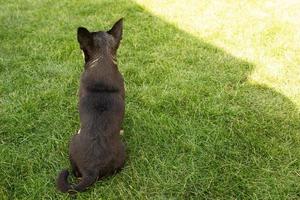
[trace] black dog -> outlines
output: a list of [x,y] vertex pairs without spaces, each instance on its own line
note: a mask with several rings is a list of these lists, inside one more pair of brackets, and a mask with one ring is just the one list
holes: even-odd
[[84,71],[81,76],[81,80],[79,92],[79,109],[81,128],[77,134],[72,137],[69,148],[69,155],[73,173],[77,177],[81,177],[80,183],[73,185],[68,183],[67,178],[69,174],[67,170],[63,170],[59,175],[57,181],[57,186],[60,191],[65,192],[83,191],[99,179],[103,177],[111,175],[118,171],[124,166],[125,158],[125,148],[120,137],[120,131],[125,109],[125,93],[123,77],[118,70],[116,62],[116,53],[122,38],[123,20],[119,19],[109,31],[90,32],[86,29],[81,27],[78,28],[77,36],[80,47],[84,53],[85,59]]

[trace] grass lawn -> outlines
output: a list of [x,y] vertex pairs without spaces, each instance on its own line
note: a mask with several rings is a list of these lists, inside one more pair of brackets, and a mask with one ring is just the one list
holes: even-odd
[[79,118],[77,110],[79,77],[82,70],[83,61],[76,37],[77,26],[84,26],[91,30],[108,29],[118,19],[124,16],[124,34],[118,56],[118,63],[126,83],[126,115],[124,123],[124,138],[129,156],[124,170],[114,176],[98,182],[86,192],[77,195],[77,199],[300,199],[300,52],[300,23],[292,16],[300,16],[296,11],[300,4],[289,1],[282,5],[279,1],[246,1],[242,3],[226,0],[216,2],[191,0],[190,2],[170,1],[163,2],[140,0],[135,1],[119,0],[88,1],[0,0],[0,151],[0,199],[68,199],[68,195],[59,193],[55,188],[55,179],[60,170],[69,166],[68,155],[68,140],[79,129]]

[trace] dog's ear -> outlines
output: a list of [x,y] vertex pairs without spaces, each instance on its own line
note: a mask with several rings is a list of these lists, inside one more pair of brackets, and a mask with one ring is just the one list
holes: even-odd
[[91,46],[92,38],[90,33],[86,28],[82,27],[79,27],[77,30],[77,39],[80,45],[80,48],[83,49],[87,48],[90,44]]
[[120,42],[122,38],[123,26],[123,18],[122,18],[118,20],[109,31],[106,32],[110,34],[114,37],[114,38],[117,44],[117,48],[118,47]]

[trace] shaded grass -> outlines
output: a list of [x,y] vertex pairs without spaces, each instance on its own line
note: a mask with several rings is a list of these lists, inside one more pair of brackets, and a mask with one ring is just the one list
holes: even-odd
[[173,24],[180,29],[204,40],[209,43],[222,48],[232,55],[239,58],[245,59],[255,65],[248,78],[253,84],[263,84],[287,96],[300,109],[300,92],[299,88],[300,82],[300,67],[299,69],[300,58],[299,54],[300,48],[298,42],[300,39],[300,23],[299,19],[300,1],[288,0],[283,2],[279,0],[267,1],[269,0],[251,1],[252,0],[242,1],[223,0],[215,1],[207,1],[189,0],[188,3],[184,3],[180,0],[134,0],[147,10],[153,14],[158,16],[169,23]]
[[251,85],[247,79],[254,67],[251,63],[236,58],[222,50],[184,32],[148,13],[134,3],[126,1],[77,2],[27,1],[6,1],[1,3],[1,46],[0,102],[1,146],[0,195],[5,199],[59,199],[68,197],[55,191],[55,177],[59,171],[69,165],[67,157],[67,142],[71,136],[79,127],[77,108],[77,92],[82,64],[82,60],[76,39],[76,27],[85,26],[92,30],[107,28],[119,17],[125,16],[125,26],[124,37],[119,54],[119,67],[124,75],[127,87],[125,129],[124,139],[127,144],[129,157],[125,169],[118,175],[99,182],[88,191],[78,195],[78,199],[252,199],[299,199],[299,175],[300,131],[299,114],[291,101],[282,95],[263,85]]

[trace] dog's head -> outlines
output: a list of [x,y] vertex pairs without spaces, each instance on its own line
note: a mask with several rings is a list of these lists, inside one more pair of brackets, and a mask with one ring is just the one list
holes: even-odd
[[87,29],[83,27],[79,27],[77,31],[77,38],[81,48],[84,54],[85,60],[86,63],[91,62],[93,62],[93,60],[102,59],[106,59],[104,60],[109,61],[110,58],[113,63],[116,57],[116,53],[122,38],[123,23],[123,19],[121,17],[121,19],[117,21],[109,31],[107,31],[89,32]]

